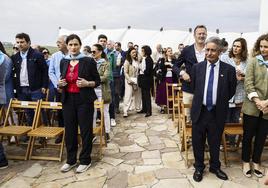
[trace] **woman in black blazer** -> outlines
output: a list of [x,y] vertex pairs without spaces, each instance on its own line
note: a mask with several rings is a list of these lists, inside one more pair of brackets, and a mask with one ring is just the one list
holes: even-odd
[[153,61],[151,57],[152,51],[150,47],[146,45],[141,48],[142,60],[141,64],[139,65],[139,69],[138,84],[141,89],[142,95],[142,110],[137,113],[146,113],[145,117],[148,117],[152,115],[151,99],[151,95],[150,91],[153,83]]
[[79,158],[80,164],[76,170],[77,173],[85,172],[91,165],[91,158],[90,156],[92,149],[93,122],[94,102],[97,98],[93,88],[97,87],[100,83],[100,78],[96,66],[96,62],[92,59],[80,53],[81,46],[82,44],[80,39],[76,34],[72,34],[67,37],[66,42],[69,53],[66,57],[62,59],[60,64],[61,78],[58,85],[62,90],[62,94],[63,114],[65,130],[66,133],[65,140],[67,151],[67,162],[61,168],[61,172],[67,172],[76,166],[77,160],[76,155],[77,157],[78,143],[77,141],[78,127],[79,124],[82,140],[82,149]]

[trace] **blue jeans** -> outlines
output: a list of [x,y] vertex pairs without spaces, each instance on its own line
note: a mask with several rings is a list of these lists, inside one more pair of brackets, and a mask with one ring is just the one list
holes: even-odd
[[[18,98],[19,100],[28,101],[36,101],[41,99],[45,96],[44,95],[41,91],[41,89],[35,90],[36,91],[31,91],[29,87],[22,87],[21,91],[22,92],[18,93]],[[26,110],[27,120],[28,126],[32,126],[33,119],[34,115],[34,111],[31,109],[26,109],[25,112]]]
[[2,143],[0,143],[0,164],[4,163],[2,164],[7,163],[7,161],[6,157],[4,153],[4,149]]

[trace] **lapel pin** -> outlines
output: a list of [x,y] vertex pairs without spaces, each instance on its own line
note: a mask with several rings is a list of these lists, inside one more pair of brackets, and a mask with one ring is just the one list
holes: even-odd
[[219,76],[223,77],[225,75],[222,74]]

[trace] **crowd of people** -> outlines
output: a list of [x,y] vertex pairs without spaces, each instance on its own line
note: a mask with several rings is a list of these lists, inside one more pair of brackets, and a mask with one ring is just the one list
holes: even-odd
[[[47,100],[52,101],[62,102],[63,110],[57,113],[59,127],[65,127],[66,133],[65,138],[58,137],[54,143],[60,143],[62,139],[65,139],[67,154],[67,162],[61,167],[61,172],[67,172],[77,165],[77,152],[78,148],[77,137],[78,126],[80,127],[82,142],[82,149],[79,156],[79,165],[76,170],[77,174],[86,171],[91,165],[92,140],[94,140],[93,130],[99,115],[94,109],[94,100],[104,101],[104,121],[106,137],[109,142],[111,127],[116,126],[116,114],[123,113],[124,119],[130,115],[129,111],[135,111],[148,117],[152,115],[152,95],[155,95],[155,102],[159,107],[159,113],[165,113],[167,104],[166,83],[182,83],[183,103],[192,104],[191,110],[186,111],[187,121],[192,122],[192,144],[195,161],[194,165],[195,169],[193,179],[198,182],[202,180],[205,167],[204,162],[205,143],[207,139],[210,154],[209,171],[222,180],[227,180],[229,176],[221,170],[219,154],[222,135],[225,123],[239,123],[242,111],[243,125],[242,158],[244,175],[251,178],[252,174],[262,178],[263,174],[260,166],[262,153],[268,129],[268,34],[263,34],[257,40],[251,53],[247,48],[247,41],[243,38],[236,38],[229,49],[226,41],[217,37],[207,38],[207,28],[203,25],[197,25],[194,30],[195,43],[186,47],[180,43],[176,52],[170,47],[163,48],[161,44],[156,45],[156,51],[152,52],[151,46],[145,45],[141,47],[130,42],[126,51],[122,50],[121,43],[108,40],[107,36],[102,34],[96,39],[97,43],[91,46],[87,44],[82,48],[82,42],[78,35],[60,36],[56,43],[59,51],[51,55],[48,49],[31,45],[30,35],[21,32],[15,36],[16,43],[14,55],[9,56],[0,42],[0,105],[5,108],[11,98],[15,97],[20,100],[33,101],[44,99],[47,94]],[[8,162],[5,157],[2,144],[0,144],[0,168],[8,167]],[[34,113],[29,111],[27,115],[27,124],[31,125]],[[229,135],[228,139],[231,145],[235,145],[237,138]],[[123,109],[119,109],[121,100]],[[28,138],[21,138],[25,143]]]

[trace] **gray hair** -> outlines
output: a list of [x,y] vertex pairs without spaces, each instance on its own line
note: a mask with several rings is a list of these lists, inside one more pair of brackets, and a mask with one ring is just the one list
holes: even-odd
[[222,44],[222,40],[218,37],[214,37],[216,36],[212,37],[211,37],[206,40],[205,44],[209,43],[213,43],[216,44],[219,51],[222,51],[223,47]]

